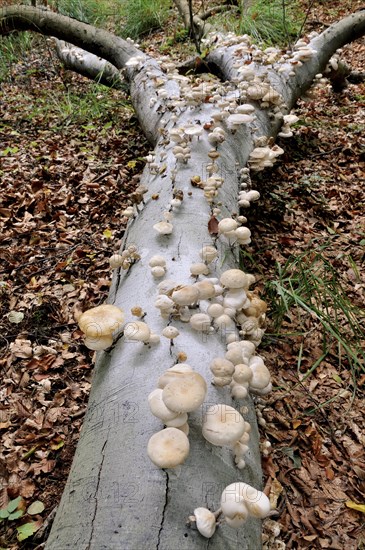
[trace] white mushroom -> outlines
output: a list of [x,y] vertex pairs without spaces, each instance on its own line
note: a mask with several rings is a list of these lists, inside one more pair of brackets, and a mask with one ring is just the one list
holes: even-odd
[[192,372],[191,374],[187,374],[179,380],[177,379],[170,381],[163,389],[162,398],[165,404],[169,409],[178,413],[190,412],[198,408],[204,401],[207,389],[206,383],[203,377],[198,373]]
[[216,518],[215,514],[206,508],[202,507],[199,507],[194,510],[194,520],[196,524],[197,529],[201,535],[207,538],[211,538],[215,532],[216,528]]
[[174,468],[184,462],[188,456],[190,448],[189,441],[186,435],[179,429],[172,427],[168,427],[151,436],[147,448],[147,454],[153,463],[160,468]]
[[228,485],[224,490],[221,497],[221,508],[228,525],[238,529],[246,520],[249,515],[262,519],[268,516],[271,510],[270,502],[267,496],[262,492],[243,482],[238,482]]
[[124,335],[127,340],[136,341],[140,341],[145,343],[149,340],[151,332],[147,324],[141,321],[134,321],[126,324],[124,328]]

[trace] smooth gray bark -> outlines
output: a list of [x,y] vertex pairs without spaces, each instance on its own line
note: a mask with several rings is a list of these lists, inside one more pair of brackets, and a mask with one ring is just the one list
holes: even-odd
[[[210,386],[205,404],[200,410],[190,415],[190,454],[185,464],[176,473],[158,470],[147,458],[146,449],[149,437],[163,426],[149,411],[147,396],[156,386],[158,377],[176,362],[176,351],[185,351],[188,356],[187,362],[210,381],[209,363],[215,356],[223,356],[226,347],[219,334],[202,337],[183,324],[174,322],[181,332],[173,349],[163,337],[160,344],[149,347],[121,339],[111,353],[101,352],[98,357],[87,413],[69,477],[47,545],[48,550],[83,549],[99,550],[104,549],[139,550],[143,548],[164,550],[217,549],[255,550],[261,548],[261,526],[259,521],[250,519],[242,529],[236,531],[222,525],[210,541],[185,526],[185,521],[197,505],[217,509],[221,492],[227,484],[242,480],[260,489],[262,483],[258,433],[252,398],[233,404],[237,408],[243,405],[249,410],[245,418],[253,425],[246,469],[239,471],[234,465],[231,451],[211,446],[201,437],[201,419],[205,407],[217,403],[232,404],[228,389]],[[0,32],[5,33],[13,28],[34,30],[68,41],[109,61],[120,70],[132,56],[143,55],[142,67],[126,70],[134,106],[146,136],[154,146],[161,173],[153,176],[146,167],[142,181],[149,189],[145,204],[127,228],[123,248],[133,243],[137,245],[141,258],[130,270],[115,275],[109,301],[123,308],[129,320],[131,307],[138,305],[146,312],[146,322],[159,334],[166,324],[153,304],[158,291],[147,264],[153,254],[162,254],[167,259],[167,277],[179,283],[190,283],[189,265],[199,260],[200,246],[214,242],[208,230],[211,209],[203,197],[203,191],[190,185],[191,176],[206,177],[207,152],[212,149],[205,136],[193,143],[190,163],[179,165],[175,184],[171,180],[171,170],[176,167],[172,147],[164,132],[172,126],[169,107],[157,97],[153,81],[160,78],[169,95],[179,95],[179,85],[161,70],[157,62],[141,53],[132,45],[110,34],[50,12],[27,7],[12,6],[1,11]],[[220,191],[223,218],[237,212],[238,170],[246,165],[254,145],[253,136],[276,136],[279,125],[256,103],[256,126],[232,133],[227,131],[227,140],[219,146],[219,167],[225,183]],[[291,77],[285,79],[270,69],[268,75],[272,86],[282,94],[288,111],[339,46],[365,32],[365,15],[361,12],[329,28],[316,41],[318,54]],[[160,221],[172,198],[174,189],[183,190],[185,197],[181,208],[173,217],[174,232],[171,236],[160,237],[151,227]],[[179,112],[177,126],[210,121],[214,106],[208,102]],[[228,81],[236,75],[232,62],[235,46],[211,52],[208,61],[218,65]],[[237,266],[236,251],[231,251],[224,243],[216,242],[221,257],[214,267],[217,275],[228,266]],[[167,157],[160,162],[161,152]],[[152,200],[152,195],[159,195],[158,200]]]
[[57,55],[64,67],[78,73],[106,86],[118,89],[125,89],[126,85],[124,79],[121,74],[115,66],[103,59],[93,54],[66,42],[62,40],[55,39],[56,49]]

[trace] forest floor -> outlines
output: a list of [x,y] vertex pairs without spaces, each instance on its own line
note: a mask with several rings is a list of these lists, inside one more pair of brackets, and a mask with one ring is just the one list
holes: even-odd
[[[93,370],[93,355],[84,345],[73,314],[104,302],[111,282],[109,257],[118,250],[127,220],[121,216],[139,179],[149,147],[142,135],[126,95],[97,85],[62,69],[53,53],[51,39],[37,38],[32,49],[18,53],[17,61],[12,63],[0,90],[0,296],[0,367],[2,383],[0,391],[0,510],[19,495],[23,499],[17,508],[27,511],[23,518],[0,521],[0,548],[35,548],[44,541],[67,478],[85,412]],[[364,369],[365,271],[365,137],[364,132],[365,84],[350,84],[342,93],[334,93],[329,84],[313,92],[313,96],[299,102],[295,110],[300,120],[292,138],[278,142],[286,151],[274,169],[256,177],[253,185],[260,190],[261,200],[248,214],[253,243],[242,252],[242,268],[254,273],[269,307],[267,331],[260,349],[273,376],[274,391],[257,404],[265,421],[261,427],[262,442],[269,441],[272,447],[263,462],[267,494],[277,498],[279,537],[288,549],[323,548],[352,550],[365,548]],[[359,2],[333,2],[328,10],[322,3],[311,9],[306,31],[321,31],[325,25],[362,6]],[[365,71],[365,39],[344,47],[343,56],[354,70]],[[158,53],[160,33],[156,33],[143,44],[149,51]],[[37,532],[20,543],[18,537],[33,531]],[[267,542],[267,548],[279,548],[278,543]],[[271,519],[266,525],[265,536],[269,537]]]

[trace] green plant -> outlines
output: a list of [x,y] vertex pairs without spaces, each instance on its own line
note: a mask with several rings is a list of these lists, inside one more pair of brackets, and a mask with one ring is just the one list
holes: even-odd
[[[271,323],[275,336],[288,336],[296,330],[296,336],[301,333],[302,339],[297,359],[297,370],[302,381],[311,375],[323,360],[335,357],[339,366],[351,370],[353,385],[356,389],[357,379],[365,370],[364,322],[365,318],[365,310],[358,307],[350,300],[335,268],[325,257],[322,250],[305,252],[296,256],[289,257],[283,267],[277,262],[277,276],[265,284],[265,297],[271,305]],[[311,350],[304,350],[307,336],[313,336],[314,332],[322,350],[320,355],[309,368],[304,367],[303,358],[305,354],[310,358]],[[290,328],[294,326],[290,333],[283,333],[283,325]],[[295,319],[295,325],[289,319]]]
[[43,110],[58,114],[59,120],[57,127],[72,124],[81,124],[86,132],[94,130],[96,126],[90,123],[90,119],[95,123],[96,121],[105,122],[106,129],[112,125],[114,119],[116,124],[118,123],[118,110],[121,107],[127,108],[128,104],[119,99],[117,105],[112,90],[96,83],[91,83],[83,95],[75,93],[71,88],[65,92],[57,96],[52,97],[49,103],[44,105]]
[[241,17],[239,28],[239,32],[243,34],[248,34],[252,37],[254,41],[259,42],[276,45],[280,44],[285,45],[289,45],[291,41],[297,34],[299,30],[299,21],[303,17],[295,1],[290,0],[286,2],[282,0],[257,0],[252,3],[243,0],[242,4]]
[[129,37],[133,39],[137,39],[142,36],[154,30],[161,28],[165,22],[169,14],[170,4],[170,0],[130,0],[126,1],[123,1],[120,6],[122,18],[122,24],[119,30],[118,34],[125,38]]
[[112,1],[102,0],[50,0],[48,4],[52,6],[60,13],[69,16],[83,22],[98,26],[104,26],[108,21],[118,19],[119,17],[120,2],[117,0]]
[[11,66],[16,63],[31,49],[35,36],[27,32],[17,34],[15,33],[5,37],[0,37],[0,82],[8,80],[11,74]]
[[[0,509],[0,524],[4,522],[14,522],[26,515],[31,516],[41,514],[44,509],[44,505],[42,502],[38,501],[33,502],[27,509],[21,496],[8,502],[6,507]],[[24,540],[34,534],[40,527],[42,523],[40,519],[36,521],[29,521],[16,526],[17,538],[20,541]]]
[[218,28],[222,28],[226,31],[232,31],[236,33],[250,35],[255,43],[263,43],[266,45],[278,45],[289,46],[291,42],[298,34],[300,27],[300,20],[304,18],[299,9],[296,0],[255,0],[251,1],[245,0],[241,0],[240,5],[240,13],[227,11],[220,14],[213,18],[211,22]]

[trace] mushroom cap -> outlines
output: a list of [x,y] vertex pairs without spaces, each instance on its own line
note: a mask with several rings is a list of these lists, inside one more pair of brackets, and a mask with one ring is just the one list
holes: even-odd
[[188,456],[190,447],[188,438],[181,430],[172,427],[168,427],[152,435],[148,443],[147,450],[147,454],[153,463],[160,468],[173,468],[183,463]]
[[157,388],[151,392],[148,397],[148,403],[150,407],[152,414],[163,421],[169,421],[175,419],[179,414],[167,408],[162,399],[162,389]]
[[95,338],[96,337],[111,335],[115,331],[120,330],[124,322],[124,314],[120,307],[109,304],[105,304],[92,308],[82,313],[78,320],[78,323],[81,330],[87,337]]
[[210,365],[210,369],[213,374],[217,377],[227,377],[232,375],[235,371],[235,366],[228,360],[224,358],[220,357],[215,357],[212,361]]
[[169,311],[175,307],[175,303],[167,296],[164,294],[160,294],[157,298],[155,302],[154,306],[162,311]]
[[173,291],[171,298],[176,304],[185,306],[194,304],[199,298],[199,292],[197,288],[192,285],[185,285],[187,286],[182,286]]
[[158,290],[160,295],[168,295],[178,286],[176,282],[171,279],[165,279],[158,284]]
[[271,381],[271,377],[270,373],[268,369],[265,365],[264,362],[260,356],[253,356],[249,361],[249,367],[253,373],[252,378],[250,382],[250,388],[257,391],[262,390],[268,386]]
[[227,122],[228,127],[233,126],[235,126],[243,124],[247,124],[251,122],[255,119],[255,116],[251,115],[252,114],[238,113],[228,115]]
[[203,127],[199,125],[189,125],[191,126],[186,126],[184,129],[184,133],[185,135],[193,137],[194,136],[198,136],[202,134],[203,132]]
[[224,489],[221,498],[221,506],[222,512],[228,525],[234,528],[238,528],[242,526],[245,522],[249,516],[249,512],[243,497],[238,494],[233,487],[238,483],[233,483]]
[[168,383],[163,389],[162,398],[165,404],[169,409],[178,413],[190,412],[198,408],[204,401],[207,390],[207,385],[203,377],[197,373],[193,372],[181,378],[181,380],[174,380]]
[[236,504],[238,509],[244,503],[250,516],[261,518],[265,518],[270,512],[271,508],[269,499],[264,493],[243,482],[235,482],[226,487],[222,493],[221,502],[222,511],[225,516],[232,517],[236,509]]
[[181,380],[187,375],[189,375],[194,372],[191,366],[185,363],[179,363],[167,369],[159,378],[158,381],[158,388],[164,388],[167,384],[173,380]]
[[205,263],[195,263],[190,266],[190,271],[193,276],[203,275],[207,275],[211,272]]
[[121,267],[124,261],[123,257],[119,254],[114,254],[110,257],[109,261],[111,269],[115,269]]
[[224,308],[222,304],[217,303],[213,303],[207,308],[207,312],[210,316],[214,318],[219,317],[224,314]]
[[232,407],[224,404],[211,405],[205,412],[203,420],[202,433],[205,439],[214,445],[220,446],[231,445],[240,439],[245,431],[245,421],[239,412]]
[[177,337],[180,334],[177,328],[173,326],[168,326],[163,329],[162,334],[165,337],[169,339],[173,339]]
[[234,368],[234,372],[232,377],[234,381],[238,384],[248,383],[252,380],[253,376],[253,374],[252,370],[248,365],[244,364],[237,364]]
[[162,278],[165,274],[165,268],[161,266],[155,266],[151,268],[151,274],[152,274],[154,278]]
[[242,271],[238,269],[229,269],[224,272],[221,277],[220,280],[221,285],[230,289],[234,289],[247,288],[247,274]]
[[153,225],[153,229],[155,229],[159,234],[164,235],[168,235],[172,233],[173,229],[173,225],[168,221],[162,221]]
[[202,332],[210,332],[212,318],[207,314],[203,313],[196,313],[191,316],[189,322],[192,328],[197,331]]
[[207,280],[203,280],[201,281],[195,282],[193,286],[198,289],[199,293],[199,299],[209,299],[214,297],[215,295],[215,288],[213,283]]
[[159,255],[156,255],[152,256],[149,262],[149,266],[151,267],[162,266],[160,267],[164,267],[166,266],[166,262],[165,258]]
[[104,350],[110,347],[113,343],[113,339],[112,335],[104,335],[106,336],[94,337],[90,337],[86,336],[84,339],[84,343],[87,348],[93,350],[97,351]]
[[218,232],[222,234],[224,234],[228,232],[233,231],[237,228],[238,224],[233,218],[223,218],[218,224]]
[[197,529],[201,535],[207,538],[211,538],[215,532],[216,528],[216,518],[213,512],[212,512],[206,508],[202,507],[197,507],[194,511],[195,520]]
[[200,256],[204,262],[209,263],[211,263],[218,256],[218,252],[216,248],[210,245],[205,245],[207,246],[203,246],[200,252]]
[[137,341],[147,342],[149,339],[151,334],[150,329],[147,324],[141,321],[133,321],[125,324],[124,332],[125,338],[130,340]]

